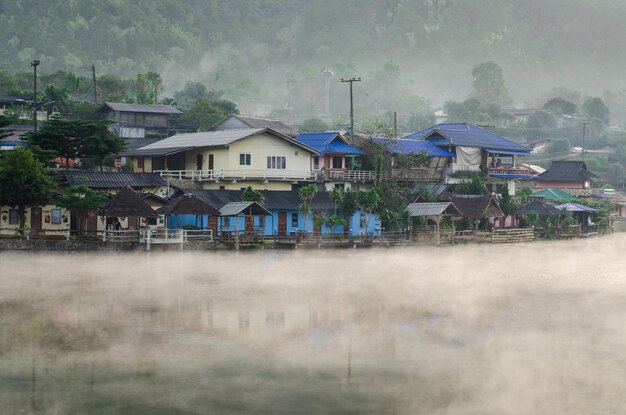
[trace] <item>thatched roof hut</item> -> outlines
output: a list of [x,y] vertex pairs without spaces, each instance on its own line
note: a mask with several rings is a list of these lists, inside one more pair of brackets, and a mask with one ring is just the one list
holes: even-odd
[[121,190],[110,200],[106,204],[98,213],[99,215],[109,217],[132,217],[157,218],[158,214],[152,209],[136,191],[129,187],[126,187]]

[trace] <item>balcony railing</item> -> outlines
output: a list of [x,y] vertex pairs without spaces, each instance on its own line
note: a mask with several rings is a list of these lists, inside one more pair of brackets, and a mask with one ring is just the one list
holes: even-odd
[[[184,179],[200,181],[241,180],[268,180],[291,181],[333,181],[356,182],[366,182],[375,180],[376,174],[374,171],[355,170],[309,170],[303,171],[281,170],[252,170],[248,169],[230,170],[223,170],[155,170],[154,172],[159,174],[164,178],[183,180]],[[384,180],[385,174],[383,171],[382,177]]]

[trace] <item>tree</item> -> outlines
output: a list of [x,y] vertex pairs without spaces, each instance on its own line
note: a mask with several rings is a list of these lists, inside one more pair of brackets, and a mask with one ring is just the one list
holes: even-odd
[[316,183],[312,183],[299,188],[299,194],[301,201],[300,210],[304,217],[304,222],[303,226],[304,230],[306,230],[308,215],[311,214],[312,208],[312,201],[314,197],[318,190]]
[[490,194],[484,184],[484,182],[479,175],[473,175],[469,180],[465,180],[458,186],[457,193],[463,195],[485,195]]
[[248,201],[255,202],[262,205],[264,203],[265,199],[265,198],[262,192],[249,186],[244,189],[242,197],[243,202],[244,201]]
[[377,209],[380,201],[380,188],[375,186],[370,189],[366,191],[361,191],[357,193],[357,203],[359,207],[362,212],[367,212],[368,214],[366,217],[366,227],[365,225],[366,232],[369,227],[370,217],[373,212]]
[[603,99],[598,97],[588,97],[584,102],[582,107],[584,115],[588,116],[588,119],[592,121],[596,121],[600,122],[602,126],[607,126],[610,121],[610,112]]
[[562,153],[570,151],[571,147],[569,140],[566,138],[553,138],[550,142],[547,148],[547,153]]
[[549,100],[545,103],[542,108],[558,117],[567,116],[574,116],[577,112],[577,108],[576,104],[572,102],[560,97],[556,97]]
[[0,205],[6,205],[17,208],[19,212],[19,226],[22,230],[25,225],[25,211],[28,206],[42,206],[48,203],[50,197],[50,193],[54,185],[54,181],[49,177],[45,168],[42,164],[38,162],[30,150],[23,148],[16,148],[15,150],[2,152],[0,159]]
[[208,131],[225,118],[233,114],[240,114],[236,104],[230,101],[224,100],[212,100],[208,98],[197,98],[191,107],[182,111],[182,114],[177,118],[178,122],[195,131]]
[[531,140],[538,140],[542,139],[546,137],[546,130],[552,129],[556,127],[557,123],[556,117],[550,112],[543,110],[539,110],[534,113],[529,115],[526,122],[526,126],[529,130],[528,138]]
[[[509,215],[513,215],[517,209],[517,207],[510,195],[509,192],[508,184],[505,183],[501,188],[499,196],[499,205],[502,211],[505,215],[505,220]],[[504,220],[502,224],[504,228]]]
[[107,198],[106,194],[98,192],[84,185],[74,185],[76,186],[71,186],[66,189],[66,194],[58,197],[56,203],[59,206],[72,211],[76,213],[77,223],[77,233],[80,237],[84,235],[87,212],[90,211],[97,210]]
[[505,85],[505,81],[502,70],[498,64],[492,61],[479,64],[473,67],[472,72],[473,80],[471,97],[476,98],[481,102],[487,104],[495,104],[501,106],[511,105],[512,101],[508,91]]
[[153,72],[148,72],[146,73],[138,74],[135,83],[135,89],[137,102],[143,104],[157,104],[159,94],[164,90],[163,81],[159,73]]
[[44,124],[40,130],[27,134],[28,140],[36,156],[41,160],[47,162],[56,157],[62,158],[65,162],[65,167],[69,168],[69,161],[77,158],[80,153],[80,148],[83,143],[84,139],[90,135],[89,125],[89,121],[80,121],[62,120],[58,118],[54,118]]
[[79,147],[79,156],[85,158],[93,158],[97,161],[97,165],[100,166],[100,171],[102,171],[103,159],[107,156],[121,152],[126,148],[124,140],[111,133],[108,128],[110,121],[96,121],[85,125],[86,132]]

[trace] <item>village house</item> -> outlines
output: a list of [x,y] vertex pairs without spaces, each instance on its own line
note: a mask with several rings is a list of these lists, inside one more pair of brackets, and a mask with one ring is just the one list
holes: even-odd
[[0,137],[0,150],[12,150],[18,147],[22,147],[27,145],[27,143],[23,138],[24,135],[34,130],[34,127],[32,125],[22,124],[12,124],[0,129],[0,133],[10,133],[5,137]]
[[135,104],[106,102],[103,106],[98,109],[97,113],[105,114],[106,119],[113,121],[109,128],[112,133],[120,137],[128,139],[159,138],[165,138],[172,134],[172,129],[171,116],[182,112],[170,105],[142,104]]
[[297,135],[296,140],[316,150],[320,154],[311,156],[310,168],[316,180],[325,183],[326,189],[330,190],[335,187],[344,190],[350,188],[356,188],[367,184],[371,185],[375,178],[375,171],[360,170],[361,161],[357,158],[364,154],[364,151],[350,144],[340,132],[308,132]]
[[[25,221],[24,226],[28,231],[30,235],[64,236],[70,229],[70,214],[67,210],[57,206],[53,202],[44,206],[32,207],[27,207],[25,211]],[[16,207],[0,206],[0,235],[14,235],[20,230],[20,224],[19,211]]]
[[[260,215],[253,217],[242,214],[226,218],[219,218],[218,216],[204,215],[199,219],[194,215],[180,215],[168,217],[167,222],[169,227],[178,228],[188,225],[197,226],[199,222],[209,229],[212,229],[215,235],[219,235],[223,232],[232,232],[235,227],[242,231],[254,231],[266,236],[284,236],[293,235],[298,232],[321,233],[319,234],[338,233],[355,236],[363,234],[379,235],[381,231],[380,219],[377,214],[358,211],[348,218],[344,226],[328,226],[322,223],[320,219],[326,216],[335,214],[336,207],[330,197],[329,192],[317,192],[312,201],[311,213],[305,216],[300,210],[301,200],[297,190],[286,191],[260,190],[264,197],[262,206],[271,214],[267,216]],[[243,202],[243,190],[217,190],[181,189],[182,193],[191,195],[220,211],[229,203]]]
[[368,153],[369,163],[373,165],[373,154],[382,154],[384,158],[384,169],[386,177],[401,180],[413,182],[439,182],[444,180],[446,173],[455,154],[428,141],[408,139],[378,138],[374,136],[360,145]]
[[132,160],[135,172],[154,172],[170,180],[188,180],[206,189],[226,189],[235,190],[251,186],[261,189],[290,190],[297,181],[313,181],[315,178],[311,170],[311,156],[320,154],[316,150],[290,137],[268,128],[251,129],[245,129],[179,134],[141,148],[122,153]]
[[495,197],[491,195],[457,195],[452,196],[451,201],[461,214],[469,226],[473,226],[477,230],[482,221],[486,221],[495,227],[503,227],[503,220],[505,216],[499,206]]
[[553,161],[549,169],[534,178],[535,185],[535,189],[540,189],[553,188],[565,191],[575,196],[590,196],[594,193],[602,193],[592,187],[594,183],[598,178],[595,174],[587,170],[586,164],[582,161]]

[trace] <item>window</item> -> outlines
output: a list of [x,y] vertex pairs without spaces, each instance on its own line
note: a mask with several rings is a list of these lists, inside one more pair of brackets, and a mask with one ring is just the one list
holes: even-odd
[[240,165],[244,165],[248,166],[251,165],[251,154],[247,153],[241,153],[240,156]]
[[19,223],[19,210],[17,209],[10,209],[9,212],[9,224],[12,225],[18,225]]
[[147,220],[147,224],[150,225],[157,225],[157,218],[148,218]]
[[319,157],[315,157],[317,156],[313,157],[313,166],[314,170],[319,170]]
[[143,170],[144,168],[144,157],[137,157],[137,168]]
[[292,226],[293,228],[297,229],[299,225],[298,224],[298,213],[294,212],[291,216]]
[[343,168],[342,157],[338,156],[333,156],[332,161],[332,168],[335,169],[339,169]]
[[62,218],[61,209],[59,208],[53,208],[51,212],[51,224],[54,225],[60,225],[62,222]]
[[286,169],[286,157],[280,156],[268,156],[267,159],[267,168],[270,169]]

